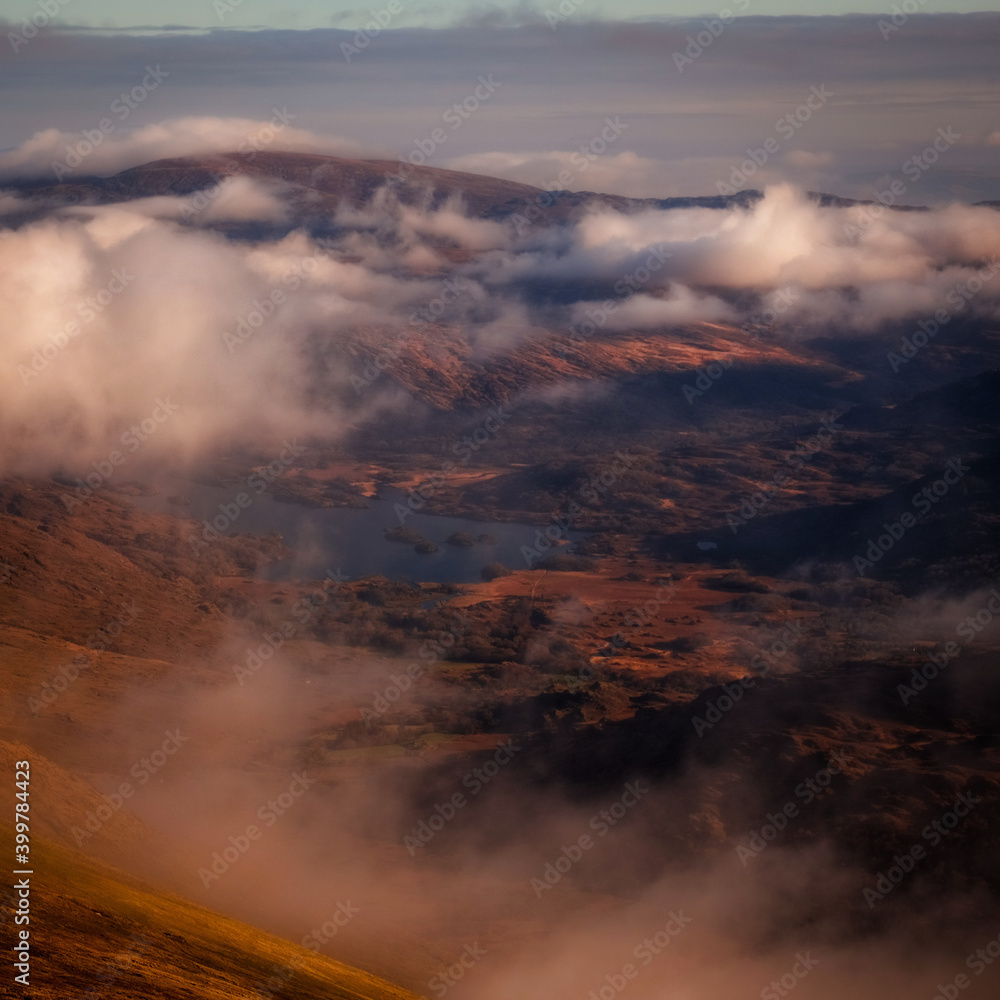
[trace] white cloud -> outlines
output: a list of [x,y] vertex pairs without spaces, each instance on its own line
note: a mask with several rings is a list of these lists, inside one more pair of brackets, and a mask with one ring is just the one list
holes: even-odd
[[598,156],[588,155],[578,150],[554,150],[548,151],[511,153],[489,152],[470,154],[452,159],[441,165],[448,168],[499,177],[551,190],[591,191],[618,194],[632,197],[669,196],[676,193],[676,179],[672,174],[673,165],[657,160],[638,156],[634,151],[607,152]]
[[[117,128],[103,135],[98,127],[73,133],[50,128],[38,132],[16,149],[0,155],[0,177],[49,176],[54,180],[80,175],[108,175],[158,159],[260,149],[293,151],[355,157],[363,150],[358,143],[342,138],[321,135],[294,127],[285,120],[291,116],[278,108],[270,120],[256,120],[236,118],[188,117],[168,120],[132,130]],[[94,145],[82,131],[104,136]]]
[[229,221],[261,221],[280,223],[287,220],[289,210],[279,195],[279,186],[240,176],[233,176],[221,182],[204,211],[204,222]]
[[[715,296],[701,296],[682,286],[673,286],[668,297],[661,298],[637,293],[609,317],[605,324],[609,330],[637,330],[671,326],[678,326],[700,322],[730,321],[736,319],[738,314],[734,308]],[[581,304],[577,309],[576,319],[579,323],[587,312]]]
[[[863,333],[884,323],[931,315],[1000,252],[1000,213],[958,205],[927,212],[878,212],[866,207],[823,208],[789,185],[773,187],[750,209],[645,210],[632,215],[601,208],[558,230],[516,236],[514,227],[466,217],[456,202],[434,211],[399,204],[390,196],[337,214],[336,225],[352,227],[322,252],[302,230],[276,240],[240,243],[200,226],[222,219],[283,219],[282,187],[238,176],[225,181],[192,226],[180,224],[182,198],[151,198],[111,205],[61,208],[45,220],[0,233],[0,369],[7,369],[9,386],[0,403],[6,446],[0,458],[5,471],[37,471],[102,461],[134,420],[142,419],[159,398],[172,397],[180,407],[143,448],[144,460],[189,459],[232,444],[261,447],[291,434],[336,436],[356,398],[349,386],[352,338],[392,339],[424,305],[441,296],[444,276],[459,278],[462,290],[433,319],[460,328],[477,357],[495,355],[548,331],[582,322],[595,303],[616,295],[619,305],[603,325],[610,331],[677,326],[702,321],[742,322],[786,287],[795,292],[783,316],[801,326]],[[956,312],[1000,315],[1000,276],[983,280]],[[543,281],[578,290],[575,303],[535,307],[531,290]],[[461,249],[456,260],[442,245],[443,237]]]

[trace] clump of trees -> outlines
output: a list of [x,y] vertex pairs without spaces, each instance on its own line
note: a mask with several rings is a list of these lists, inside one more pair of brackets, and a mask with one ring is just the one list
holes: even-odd
[[497,562],[491,562],[481,569],[480,574],[483,580],[488,582],[503,577],[512,575],[513,571],[501,563]]

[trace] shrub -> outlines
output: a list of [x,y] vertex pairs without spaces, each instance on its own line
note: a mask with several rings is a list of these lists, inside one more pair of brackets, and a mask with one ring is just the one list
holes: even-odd
[[498,562],[492,562],[483,567],[480,573],[482,579],[488,582],[501,577],[512,575],[513,571],[502,564]]
[[596,562],[584,556],[567,553],[557,553],[540,562],[538,566],[543,569],[562,572],[582,572],[591,571],[596,568]]
[[384,529],[384,537],[388,540],[401,542],[411,544],[416,544],[425,541],[422,535],[413,529],[405,526],[398,526]]
[[721,576],[711,578],[707,581],[713,589],[744,593],[770,593],[770,589],[766,584],[754,579],[743,572],[736,571],[722,574]]

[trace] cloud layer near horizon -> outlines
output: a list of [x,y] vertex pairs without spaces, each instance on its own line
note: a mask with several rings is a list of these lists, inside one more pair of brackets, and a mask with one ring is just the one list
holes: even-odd
[[249,152],[265,148],[277,151],[294,151],[357,158],[363,151],[359,144],[343,138],[319,135],[295,127],[286,120],[288,113],[276,108],[276,114],[265,120],[207,117],[188,117],[149,124],[133,130],[118,128],[112,118],[103,119],[115,128],[109,131],[108,125],[78,132],[65,132],[51,127],[39,131],[17,148],[0,154],[0,179],[32,177],[58,181],[76,176],[106,176],[159,159],[210,154],[218,152]]
[[[292,213],[287,184],[233,176],[200,198],[155,197],[105,206],[67,206],[17,230],[0,230],[0,369],[7,374],[0,415],[5,432],[4,471],[39,472],[88,466],[120,449],[126,431],[169,398],[177,407],[144,438],[139,461],[191,461],[224,447],[272,448],[290,434],[335,439],[348,419],[358,420],[381,404],[381,391],[359,395],[351,389],[358,337],[373,345],[394,343],[426,303],[438,301],[447,275],[462,281],[463,292],[432,316],[465,338],[477,358],[504,352],[535,336],[654,331],[703,322],[777,322],[782,330],[880,336],[895,325],[932,316],[1000,318],[996,257],[1000,250],[1000,212],[957,205],[923,213],[821,206],[790,185],[775,186],[752,208],[647,210],[632,215],[597,206],[574,222],[553,228],[469,218],[455,199],[434,210],[400,203],[388,192],[364,206],[342,205],[335,218],[338,235],[321,247],[300,230],[252,243],[231,240],[210,228],[217,223],[257,221],[273,226]],[[537,297],[539,285],[571,289],[558,306]],[[460,264],[441,252],[444,244],[462,250]]]
[[[877,17],[743,17],[705,44],[702,20],[632,24],[594,23],[571,17],[552,30],[545,22],[499,27],[486,20],[434,31],[385,30],[348,59],[341,46],[353,42],[354,33],[329,29],[131,36],[45,32],[0,66],[0,82],[8,99],[3,112],[4,132],[18,148],[35,136],[42,121],[54,131],[34,140],[46,156],[111,116],[117,129],[141,130],[157,121],[191,119],[209,107],[218,118],[262,121],[287,108],[306,148],[311,141],[333,152],[324,136],[348,137],[335,146],[407,156],[427,146],[434,129],[444,128],[445,141],[432,144],[429,165],[466,167],[544,185],[568,169],[573,177],[558,186],[657,197],[710,194],[771,138],[777,145],[746,186],[785,181],[846,196],[868,197],[934,140],[938,128],[953,128],[961,138],[907,191],[910,203],[996,198],[1000,180],[995,156],[1000,14],[912,16],[885,38]],[[120,121],[110,110],[113,102],[142,84],[148,65],[170,74]],[[443,116],[473,95],[480,76],[497,80],[497,90],[452,131]],[[782,134],[777,123],[800,108],[815,86],[834,94],[815,114]],[[628,127],[590,161],[608,117]]]

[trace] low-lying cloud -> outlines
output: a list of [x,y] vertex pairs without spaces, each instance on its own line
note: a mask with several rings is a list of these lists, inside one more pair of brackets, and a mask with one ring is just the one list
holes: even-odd
[[[308,235],[308,192],[277,178],[234,176],[194,195],[151,197],[105,205],[51,206],[43,219],[0,231],[1,364],[9,385],[0,405],[7,441],[2,458],[4,471],[35,472],[105,463],[137,423],[148,428],[133,461],[194,461],[219,448],[273,445],[290,435],[337,437],[348,416],[358,420],[378,406],[379,392],[361,396],[351,389],[356,337],[373,347],[393,343],[417,321],[450,324],[472,347],[471,361],[515,349],[547,329],[569,334],[589,320],[602,335],[675,328],[700,322],[740,324],[761,319],[782,329],[873,336],[913,319],[1000,316],[1000,214],[990,208],[955,205],[919,212],[892,211],[880,204],[828,207],[789,185],[777,185],[748,208],[617,211],[599,204],[553,226],[471,217],[457,196],[440,205],[402,203],[387,189],[363,205],[345,203],[323,222],[334,227],[321,243]],[[245,242],[216,230],[248,224],[288,234]],[[544,287],[563,289],[559,303],[538,300]],[[169,399],[169,418],[150,424],[150,414]],[[4,207],[16,209],[32,200],[4,195]],[[450,277],[462,294],[441,294]],[[132,156],[143,143],[124,143]]]
[[46,177],[52,180],[91,175],[105,176],[158,159],[223,152],[252,153],[263,149],[306,152],[349,157],[358,156],[363,147],[349,139],[319,135],[291,124],[297,116],[286,108],[275,108],[271,117],[262,120],[193,116],[167,120],[134,129],[126,129],[111,111],[96,118],[92,126],[75,132],[49,128],[39,131],[13,151],[0,154],[0,179],[20,177]]

